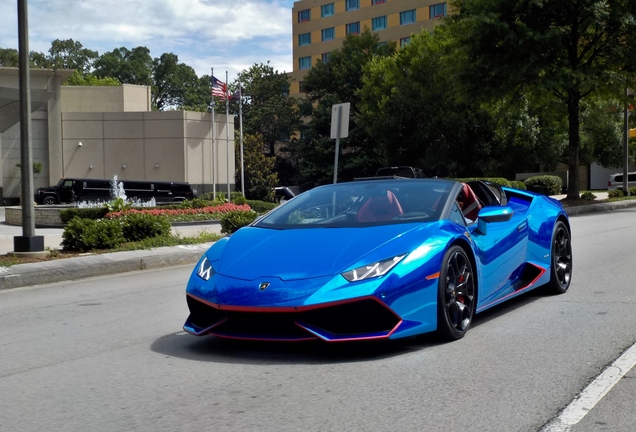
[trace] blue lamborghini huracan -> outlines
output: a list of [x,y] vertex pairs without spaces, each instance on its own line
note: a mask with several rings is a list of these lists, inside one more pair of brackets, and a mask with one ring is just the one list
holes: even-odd
[[549,197],[478,181],[465,183],[441,179],[374,178],[318,187],[297,196],[249,225],[215,243],[197,263],[187,284],[186,297],[190,314],[184,326],[185,331],[195,335],[211,334],[223,338],[258,340],[295,341],[318,339],[330,342],[375,339],[395,339],[436,331],[446,340],[460,339],[468,330],[475,314],[542,285],[550,293],[565,293],[570,285],[572,273],[571,231],[568,217],[560,203]]

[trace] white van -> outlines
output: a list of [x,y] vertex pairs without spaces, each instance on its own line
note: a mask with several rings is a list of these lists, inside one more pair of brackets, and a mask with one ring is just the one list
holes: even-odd
[[[610,175],[608,182],[608,190],[623,189],[623,173],[617,173]],[[636,187],[636,172],[628,172],[628,188]]]

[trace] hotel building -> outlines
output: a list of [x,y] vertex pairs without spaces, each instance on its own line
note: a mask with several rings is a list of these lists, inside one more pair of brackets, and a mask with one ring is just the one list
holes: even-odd
[[410,42],[411,35],[419,32],[423,29],[432,30],[437,19],[447,15],[448,11],[447,3],[439,0],[300,0],[295,2],[292,11],[293,57],[293,71],[290,75],[291,79],[291,95],[302,93],[302,80],[307,71],[319,61],[327,62],[330,52],[340,48],[347,34],[360,34],[366,27],[379,36],[380,42],[395,41],[400,47]]

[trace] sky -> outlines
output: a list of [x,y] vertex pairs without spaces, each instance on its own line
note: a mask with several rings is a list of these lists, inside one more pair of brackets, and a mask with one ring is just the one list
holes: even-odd
[[[47,54],[53,39],[80,41],[84,47],[102,54],[120,47],[131,49],[140,46],[149,47],[152,58],[159,57],[164,53],[175,53],[181,62],[193,67],[198,76],[210,73],[212,67],[216,77],[224,81],[227,70],[230,83],[236,78],[238,73],[256,64],[267,63],[280,72],[292,72],[292,8],[294,0],[28,0],[29,49]],[[1,0],[0,5],[0,48],[18,48],[17,0]]]

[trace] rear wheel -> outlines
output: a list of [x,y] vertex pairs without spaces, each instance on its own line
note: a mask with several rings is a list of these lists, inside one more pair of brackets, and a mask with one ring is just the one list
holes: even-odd
[[560,294],[565,293],[568,289],[571,281],[572,271],[572,254],[570,233],[566,225],[561,221],[557,221],[553,230],[551,250],[551,277],[549,282],[546,287],[551,294]]
[[439,280],[438,305],[438,333],[444,340],[456,340],[462,338],[469,329],[474,314],[476,297],[474,273],[470,259],[462,248],[458,246],[452,246],[445,254],[442,263]]

